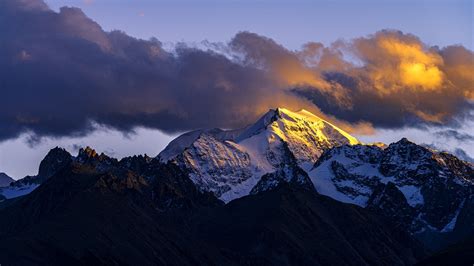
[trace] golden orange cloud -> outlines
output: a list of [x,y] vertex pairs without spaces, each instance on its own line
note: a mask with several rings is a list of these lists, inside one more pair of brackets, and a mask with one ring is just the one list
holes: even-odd
[[350,47],[365,64],[363,70],[372,82],[378,93],[383,94],[397,93],[401,90],[423,91],[431,91],[440,89],[443,85],[445,78],[444,74],[440,68],[443,66],[443,60],[441,56],[435,52],[428,49],[416,37],[390,32],[380,32],[371,37],[356,39]]
[[[437,67],[443,63],[442,58],[438,55],[425,50],[420,43],[408,43],[396,38],[388,37],[390,38],[380,38],[379,43],[380,47],[385,50],[389,55],[394,57],[395,61],[398,65],[395,71],[399,75],[401,83],[409,88],[420,88],[428,90],[434,90],[440,87],[443,81],[443,72]],[[394,69],[388,69],[392,71]]]

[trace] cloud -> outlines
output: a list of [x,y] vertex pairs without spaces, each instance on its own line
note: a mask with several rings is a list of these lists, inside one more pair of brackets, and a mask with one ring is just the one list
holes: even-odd
[[467,162],[474,163],[474,158],[469,155],[466,151],[460,148],[454,148],[454,150],[450,150],[441,148],[433,143],[431,144],[420,144],[425,147],[433,150],[445,152],[450,153],[454,155],[460,159]]
[[474,53],[461,46],[454,45],[456,46],[449,46],[439,51],[444,61],[442,69],[447,76],[449,81],[453,87],[457,88],[467,98],[474,101]]
[[348,130],[368,133],[373,132],[372,126],[393,128],[420,123],[444,123],[473,106],[467,101],[472,100],[472,53],[459,45],[440,49],[426,46],[414,36],[392,31],[383,31],[370,36],[349,41],[338,41],[328,47],[316,42],[308,43],[300,51],[290,51],[269,38],[248,32],[240,32],[227,44],[211,44],[208,49],[197,48],[181,43],[172,51],[165,50],[158,39],[143,40],[134,38],[121,31],[106,32],[78,8],[62,7],[59,12],[52,11],[40,0],[5,0],[0,2],[0,85],[2,89],[0,101],[0,141],[18,136],[24,132],[34,132],[38,137],[32,139],[32,143],[44,136],[82,136],[94,131],[94,123],[128,132],[138,126],[174,132],[207,127],[235,128],[247,125],[269,109],[281,106],[293,109],[305,108],[341,125]]
[[[180,131],[200,127],[233,127],[244,126],[271,107],[286,106],[293,108],[304,107],[317,110],[310,102],[286,91],[263,70],[236,62],[216,52],[200,50],[181,43],[172,54],[165,51],[158,40],[154,39],[146,41],[133,38],[120,31],[104,32],[97,23],[88,18],[78,8],[61,8],[59,13],[41,8],[25,9],[14,0],[0,3],[0,33],[6,42],[2,42],[0,56],[7,59],[0,64],[2,89],[2,103],[0,107],[0,139],[12,138],[25,131],[32,131],[40,135],[54,136],[87,134],[95,129],[90,125],[93,121],[125,131],[137,126],[156,128],[170,132]],[[33,7],[34,0],[26,4]]]
[[[378,127],[393,128],[407,126],[431,124],[441,125],[447,123],[455,117],[461,116],[473,109],[472,97],[474,90],[472,74],[474,69],[474,54],[463,47],[457,46],[451,46],[441,49],[434,47],[428,47],[415,36],[397,31],[384,30],[372,35],[348,41],[341,41],[336,46],[328,48],[320,48],[319,58],[324,58],[325,53],[329,56],[332,67],[328,68],[328,64],[322,69],[325,80],[341,91],[348,101],[343,105],[336,101],[329,99],[318,89],[303,87],[295,91],[311,100],[320,107],[323,112],[330,113],[349,122],[363,120],[371,122]],[[344,60],[347,55],[351,56],[352,60]]]
[[230,47],[237,53],[242,55],[243,64],[267,71],[272,77],[285,87],[304,84],[324,89],[329,88],[329,84],[319,76],[317,72],[311,71],[300,59],[297,54],[288,50],[271,39],[259,35],[254,33],[246,32],[241,32],[236,35],[230,43]]
[[470,142],[474,141],[474,136],[469,134],[460,132],[456,130],[451,129],[447,129],[449,130],[438,131],[434,133],[436,136],[441,137],[448,139],[454,139],[461,142]]
[[453,153],[456,156],[462,160],[472,163],[474,163],[474,158],[473,158],[466,153],[463,149],[457,148],[456,148]]
[[381,94],[390,94],[404,90],[422,91],[426,90],[430,91],[439,89],[443,82],[444,77],[442,71],[438,68],[442,63],[442,59],[439,54],[425,47],[418,38],[414,36],[395,31],[381,31],[372,36],[356,39],[350,44],[350,48],[355,54],[364,63],[365,71],[364,75],[370,78],[375,89]]

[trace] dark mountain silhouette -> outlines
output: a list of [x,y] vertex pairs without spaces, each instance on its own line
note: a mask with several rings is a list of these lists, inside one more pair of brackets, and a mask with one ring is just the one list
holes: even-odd
[[86,148],[67,165],[60,168],[31,193],[11,201],[0,210],[0,261],[6,265],[87,265],[110,264],[225,265],[325,265],[329,264],[352,265],[368,264],[381,265],[403,265],[412,264],[427,255],[421,245],[400,228],[392,227],[390,222],[357,206],[341,203],[295,184],[282,182],[277,187],[235,200],[226,205],[210,193],[198,191],[185,172],[171,164],[164,164],[145,156],[134,156],[118,161]]

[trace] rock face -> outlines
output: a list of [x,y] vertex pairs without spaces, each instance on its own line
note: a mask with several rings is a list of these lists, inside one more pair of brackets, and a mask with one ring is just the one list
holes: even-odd
[[474,193],[474,170],[471,164],[460,160],[450,154],[435,152],[403,139],[383,149],[373,146],[358,145],[337,147],[327,151],[309,173],[310,177],[319,193],[326,195],[343,202],[352,203],[372,210],[387,217],[408,228],[413,233],[427,240],[426,236],[435,233],[448,233],[453,231],[459,218],[460,213],[467,207],[466,203]]
[[153,264],[172,265],[355,265],[367,264],[380,265],[405,265],[412,264],[426,255],[424,249],[406,232],[366,210],[356,206],[344,204],[324,196],[318,195],[314,189],[307,189],[304,184],[310,182],[308,177],[301,173],[307,180],[302,184],[298,179],[299,173],[292,173],[290,181],[280,183],[270,189],[263,189],[254,195],[237,199],[225,205],[211,193],[198,190],[185,171],[175,164],[165,164],[145,156],[128,157],[119,161],[97,153],[91,149],[84,149],[74,160],[44,181],[36,190],[0,208],[0,262],[10,265],[36,264],[43,265],[149,265]]
[[304,110],[297,112],[292,112],[286,109],[279,108],[275,110],[271,110],[254,124],[242,130],[226,131],[218,130],[196,131],[184,134],[171,142],[165,150],[158,155],[160,161],[165,162],[170,161],[189,171],[191,179],[201,190],[212,192],[226,202],[236,198],[248,195],[264,175],[275,172],[284,173],[283,167],[289,159],[287,149],[296,160],[298,166],[304,169],[315,163],[324,150],[344,144],[355,144],[359,143],[355,138],[328,122]]
[[262,176],[258,182],[253,188],[249,194],[257,194],[262,192],[271,190],[281,185],[285,184],[289,184],[295,187],[298,187],[305,190],[314,191],[315,189],[309,177],[305,171],[300,167],[299,167],[296,159],[289,149],[288,145],[284,142],[282,146],[281,158],[279,158],[280,164],[275,172],[268,173]]
[[239,146],[230,141],[221,141],[208,134],[202,134],[187,148],[173,160],[180,166],[190,171],[191,180],[200,188],[205,191],[211,191],[217,195],[221,195],[242,183],[252,177],[253,173],[249,154]]
[[375,212],[381,214],[386,217],[390,217],[397,225],[405,227],[411,223],[416,212],[416,209],[408,204],[408,202],[405,196],[397,187],[393,182],[389,182],[386,184],[378,184],[375,188],[367,203],[366,208]]

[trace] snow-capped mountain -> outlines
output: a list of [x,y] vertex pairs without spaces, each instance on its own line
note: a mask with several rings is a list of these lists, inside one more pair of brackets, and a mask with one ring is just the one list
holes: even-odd
[[[173,141],[157,156],[163,162],[171,161],[188,170],[192,181],[202,190],[212,192],[226,202],[236,198],[248,195],[260,180],[263,175],[274,172],[283,173],[281,169],[300,167],[304,169],[309,169],[324,151],[330,148],[346,144],[352,145],[359,144],[358,140],[339,128],[305,110],[294,112],[283,108],[279,108],[268,112],[254,124],[242,130],[225,131],[221,130],[200,130],[184,134]],[[285,149],[289,151],[296,161],[296,164],[289,164],[288,153]],[[293,168],[290,172],[298,171]]]
[[430,243],[434,237],[450,239],[436,242],[452,243],[466,235],[474,233],[474,166],[450,154],[429,149],[404,139],[389,145],[376,144],[372,145],[363,144],[336,126],[306,111],[294,112],[281,108],[267,112],[254,124],[239,130],[226,130],[216,129],[195,131],[184,134],[173,141],[155,158],[136,156],[118,160],[96,152],[90,148],[81,149],[76,157],[59,148],[52,149],[42,161],[37,176],[30,176],[14,182],[7,187],[0,188],[0,201],[28,194],[65,167],[73,164],[88,168],[98,173],[104,173],[114,168],[139,175],[144,183],[156,174],[156,165],[171,165],[186,174],[199,191],[214,195],[226,203],[243,196],[260,194],[277,188],[283,183],[308,191],[314,191],[344,203],[354,204],[388,218],[415,235],[425,243]]
[[[155,158],[144,156],[127,157],[119,160],[100,154],[88,147],[80,150],[77,157],[60,148],[52,149],[41,162],[37,176],[26,177],[0,189],[1,200],[6,205],[45,193],[44,189],[53,187],[55,191],[66,191],[59,196],[69,195],[79,187],[68,181],[77,179],[76,170],[89,177],[79,182],[86,182],[97,179],[92,186],[102,192],[110,190],[123,196],[134,190],[139,191],[140,199],[152,200],[153,211],[164,212],[171,209],[187,209],[191,206],[210,203],[217,206],[222,204],[215,196],[227,203],[230,209],[238,202],[247,202],[249,197],[241,198],[249,194],[255,201],[248,206],[261,204],[265,210],[274,199],[260,203],[259,198],[285,191],[282,195],[286,202],[288,190],[300,194],[316,195],[322,202],[336,200],[342,206],[349,206],[359,218],[359,212],[376,213],[381,224],[388,222],[401,230],[407,230],[428,248],[439,249],[474,234],[474,166],[450,154],[423,147],[404,139],[389,145],[365,145],[330,123],[306,111],[294,112],[281,108],[267,112],[254,124],[239,130],[200,130],[187,133],[174,140]],[[47,196],[43,202],[48,210],[58,199],[51,201]],[[16,201],[7,201],[12,198],[32,193]],[[297,206],[288,205],[304,212],[300,201]]]
[[183,135],[174,140],[158,157],[161,162],[172,162],[188,172],[191,179],[201,191],[210,191],[225,202],[250,194],[256,194],[276,187],[283,182],[305,187],[344,203],[354,204],[378,213],[396,222],[418,236],[438,234],[449,234],[455,230],[457,224],[462,224],[470,232],[469,225],[474,219],[469,218],[473,212],[469,211],[474,205],[474,174],[473,165],[450,154],[429,149],[411,142],[404,138],[387,146],[380,143],[368,145],[362,143],[342,130],[322,119],[306,111],[293,112],[282,108],[278,108],[267,113],[254,124],[242,130],[224,131],[219,129],[194,131]]
[[358,145],[350,146],[346,145],[334,148],[325,152],[308,174],[319,193],[343,202],[354,204],[374,210],[408,227],[412,233],[420,234],[426,231],[435,232],[449,232],[453,230],[459,215],[466,203],[472,197],[474,189],[474,170],[471,164],[461,160],[450,154],[428,149],[411,142],[405,138],[383,149],[376,146]]

